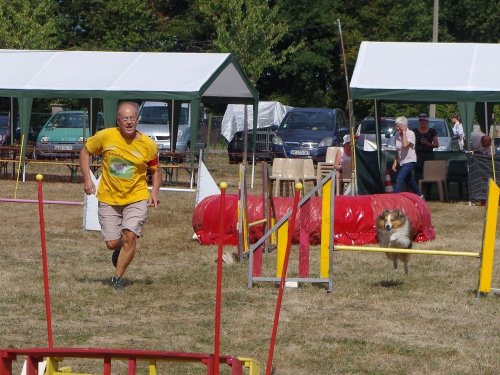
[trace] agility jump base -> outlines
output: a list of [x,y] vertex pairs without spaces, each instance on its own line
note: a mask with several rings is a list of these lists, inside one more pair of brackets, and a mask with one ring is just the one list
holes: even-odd
[[[500,195],[500,189],[493,180],[489,180],[488,196],[483,235],[482,248],[481,252],[462,252],[435,250],[404,249],[342,245],[335,245],[333,239],[335,234],[333,225],[334,199],[332,185],[333,173],[325,178],[299,202],[299,207],[305,204],[318,189],[322,188],[322,214],[320,256],[320,278],[300,277],[287,277],[286,282],[295,282],[320,283],[327,284],[327,289],[330,293],[333,288],[333,279],[331,272],[333,265],[333,251],[350,251],[382,253],[400,253],[441,256],[454,256],[480,259],[479,274],[477,290],[478,297],[493,292],[498,293],[499,289],[491,287],[493,270],[494,250]],[[259,240],[248,249],[249,260],[248,269],[248,287],[251,288],[255,282],[272,282],[276,283],[280,281],[283,268],[283,260],[288,238],[288,221],[292,212],[290,210],[286,215],[263,235]],[[260,275],[262,258],[262,246],[277,233],[276,277],[264,277]],[[299,274],[303,275],[305,269],[308,273],[308,268],[304,266],[304,261],[308,261],[309,249],[304,249],[302,241],[299,253]]]
[[[245,254],[248,254],[248,287],[251,288],[255,282],[280,282],[282,275],[284,262],[288,240],[291,235],[289,225],[289,221],[291,218],[292,210],[290,210],[276,223],[257,241],[249,247]],[[309,277],[309,240],[300,242],[299,255],[299,277],[287,277],[285,282],[302,283],[317,283],[326,285],[328,292],[331,292],[333,288],[333,277],[329,270],[332,269],[333,251],[333,243],[322,242],[320,252],[320,277]],[[334,208],[334,184],[332,181],[335,177],[332,172],[324,178],[298,202],[298,208],[308,204],[312,196],[316,194],[321,188],[322,194],[322,218],[321,237],[325,238],[326,233],[333,233],[333,228],[328,228],[334,224],[333,218]],[[270,243],[274,243],[274,238],[277,238],[276,257],[276,272],[274,277],[270,276],[262,276],[262,252]],[[305,233],[307,229],[301,229],[301,237],[309,235]],[[247,245],[246,240],[243,247],[245,249]],[[245,224],[238,227],[246,228]]]
[[[67,374],[84,375],[72,372],[71,368],[67,367],[59,369],[59,364],[65,358],[76,358],[99,359],[103,362],[103,375],[112,375],[112,360],[128,361],[128,375],[136,375],[138,362],[147,362],[149,375],[157,375],[157,362],[179,362],[196,363],[206,366],[206,375],[212,375],[214,366],[214,354],[160,351],[126,350],[89,348],[37,348],[35,349],[0,349],[0,375],[12,375],[12,363],[20,356],[26,356],[26,375],[44,375],[38,373],[38,363],[43,361],[44,357],[48,359],[45,375],[63,375]],[[248,369],[248,375],[260,375],[260,364],[252,359],[229,356],[219,356],[219,363],[231,367],[231,375],[242,375],[244,368]]]

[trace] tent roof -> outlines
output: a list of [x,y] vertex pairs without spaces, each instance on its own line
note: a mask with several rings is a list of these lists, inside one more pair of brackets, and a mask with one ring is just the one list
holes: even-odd
[[199,98],[217,100],[230,98],[232,102],[254,102],[257,98],[258,94],[232,55],[225,53],[176,53],[130,52],[54,51],[8,50],[0,50],[0,96],[54,97],[66,96],[77,97],[98,97],[164,99],[192,99]]
[[350,86],[352,99],[374,99],[404,101],[449,102],[474,102],[479,101],[500,102],[500,44],[446,43],[373,42],[362,42],[359,51]]

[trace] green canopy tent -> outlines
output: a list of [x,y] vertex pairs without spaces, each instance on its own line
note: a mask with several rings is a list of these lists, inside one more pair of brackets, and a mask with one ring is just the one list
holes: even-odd
[[[251,83],[234,57],[227,53],[165,53],[131,52],[65,51],[0,50],[0,96],[18,97],[21,131],[26,140],[29,128],[32,102],[34,98],[58,98],[62,97],[83,98],[99,98],[103,100],[105,122],[108,127],[115,126],[116,107],[119,100],[136,99],[147,99],[191,102],[191,145],[196,144],[196,136],[199,120],[199,107],[201,102],[215,102],[245,104],[252,104],[254,108],[253,124],[256,129],[258,112],[258,93]],[[177,125],[172,120],[170,134],[177,134]],[[21,153],[24,162],[26,144]],[[171,147],[175,147],[175,142],[171,142]]]
[[[373,99],[377,109],[377,101],[396,102],[457,103],[463,122],[466,139],[470,136],[476,102],[500,102],[500,44],[448,43],[375,42],[361,42],[350,86],[351,99]],[[381,163],[380,147],[377,147],[379,163]]]

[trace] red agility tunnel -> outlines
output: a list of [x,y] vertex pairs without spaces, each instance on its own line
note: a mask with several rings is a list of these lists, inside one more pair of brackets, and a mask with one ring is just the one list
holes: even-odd
[[[372,244],[377,243],[377,235],[375,225],[376,219],[384,209],[401,209],[411,221],[416,242],[423,242],[435,239],[435,232],[431,222],[430,210],[424,200],[411,193],[384,194],[355,196],[335,196],[334,220],[335,244],[352,245]],[[205,198],[195,209],[192,220],[193,228],[201,244],[209,245],[217,243],[219,230],[219,194]],[[320,243],[321,225],[321,197],[312,197],[310,201],[299,209],[298,217],[295,223],[293,243],[299,243],[299,236],[301,220],[307,212],[302,211],[308,210],[309,241],[312,246]],[[237,245],[237,222],[238,214],[237,209],[238,195],[227,195],[225,213],[224,244]],[[265,218],[264,212],[263,197],[247,196],[248,222],[253,222]],[[291,209],[293,198],[284,197],[273,198],[277,221]],[[251,244],[263,236],[264,225],[258,225],[250,228],[249,237]]]

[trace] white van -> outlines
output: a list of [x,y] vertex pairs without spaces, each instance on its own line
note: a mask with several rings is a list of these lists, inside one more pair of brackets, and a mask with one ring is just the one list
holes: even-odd
[[[145,101],[140,105],[137,130],[152,138],[158,144],[160,151],[166,151],[170,150],[170,123],[168,107],[170,102],[154,101]],[[177,136],[176,151],[185,152],[190,149],[190,103],[182,103],[180,109],[180,116]]]

